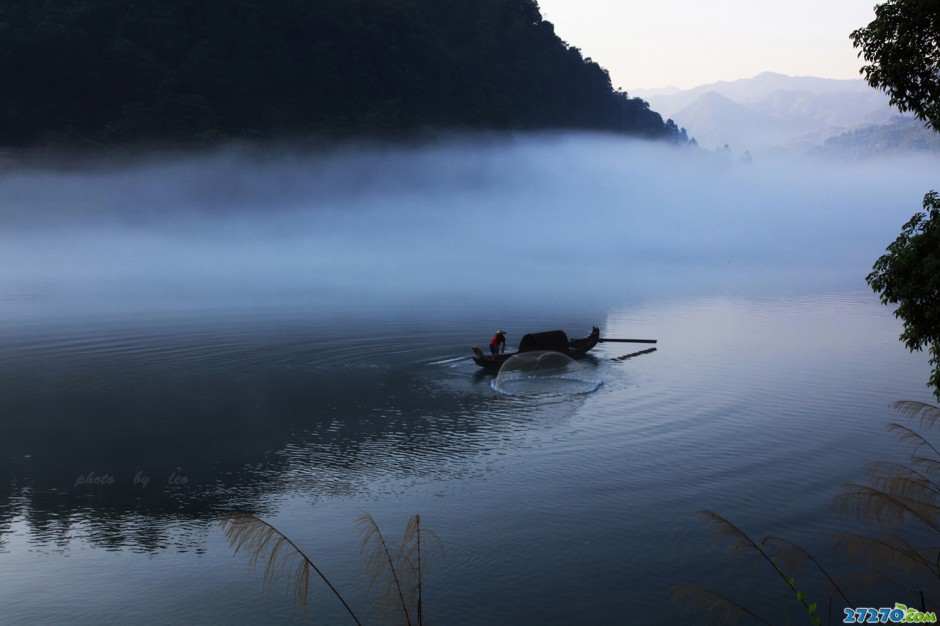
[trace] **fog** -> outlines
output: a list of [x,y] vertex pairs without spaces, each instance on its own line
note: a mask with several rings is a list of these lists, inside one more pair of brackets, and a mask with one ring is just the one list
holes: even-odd
[[598,135],[557,135],[461,140],[409,147],[354,145],[316,153],[287,149],[234,147],[196,156],[164,156],[121,163],[71,161],[56,167],[8,168],[0,177],[0,314],[5,318],[203,308],[276,307],[357,311],[460,307],[472,303],[496,306],[553,306],[576,301],[609,308],[648,297],[682,297],[707,293],[759,295],[813,291],[866,289],[863,277],[931,189],[939,187],[937,158],[855,162],[828,160],[741,162],[725,155]]

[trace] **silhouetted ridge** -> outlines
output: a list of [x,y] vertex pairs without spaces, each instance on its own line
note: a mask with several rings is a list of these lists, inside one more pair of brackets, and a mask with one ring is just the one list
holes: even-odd
[[0,104],[0,143],[21,144],[59,140],[111,143],[154,139],[176,142],[208,142],[229,137],[254,138],[401,133],[419,129],[593,129],[664,138],[678,138],[678,129],[642,102],[612,88],[607,72],[556,37],[552,24],[542,20],[536,0],[203,0],[5,0],[0,0],[0,76],[5,92]]

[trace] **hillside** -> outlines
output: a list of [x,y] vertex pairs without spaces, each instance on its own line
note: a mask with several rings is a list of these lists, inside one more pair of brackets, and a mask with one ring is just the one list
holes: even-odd
[[736,151],[760,152],[786,150],[804,151],[820,144],[828,138],[863,126],[887,124],[896,114],[885,94],[871,88],[862,80],[836,80],[811,77],[793,77],[767,72],[750,79],[714,83],[683,91],[676,90],[641,92],[655,108],[687,128],[689,133],[705,148],[714,148],[728,144]]
[[940,135],[927,127],[923,122],[912,117],[904,117],[898,116],[887,123],[860,127],[829,138],[821,145],[814,149],[813,153],[861,159],[877,155],[919,153],[940,156]]
[[149,141],[204,143],[221,139],[396,134],[425,129],[580,129],[605,130],[659,138],[676,138],[679,131],[641,101],[613,89],[606,71],[555,36],[553,25],[541,18],[536,0],[267,0],[160,0],[1,0],[0,5],[0,80],[5,87],[0,109],[0,145],[24,145],[49,142],[110,143]]

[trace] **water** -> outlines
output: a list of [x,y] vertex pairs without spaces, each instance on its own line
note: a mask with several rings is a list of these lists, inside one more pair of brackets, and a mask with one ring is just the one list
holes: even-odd
[[[755,591],[695,512],[712,509],[758,537],[778,533],[826,556],[831,533],[853,523],[833,513],[829,502],[842,482],[862,481],[866,463],[902,453],[885,429],[895,399],[928,400],[926,356],[909,354],[897,339],[901,326],[863,285],[867,268],[918,205],[930,178],[911,164],[885,172],[847,165],[777,171],[679,159],[669,172],[642,163],[642,149],[600,138],[543,138],[495,145],[449,146],[391,154],[367,150],[346,155],[257,161],[241,156],[90,172],[12,173],[0,181],[6,196],[0,324],[0,622],[14,624],[349,623],[340,606],[318,585],[305,614],[280,587],[265,595],[261,575],[232,554],[217,526],[222,514],[236,509],[264,516],[306,549],[355,607],[371,618],[354,519],[366,511],[395,539],[415,512],[441,537],[446,555],[433,564],[424,601],[431,624],[675,623],[690,618],[669,601],[674,584],[707,584],[777,611],[772,576]],[[595,324],[606,337],[658,338],[655,352],[641,344],[600,344],[579,366],[579,380],[598,382],[574,393],[503,394],[471,361],[469,348],[505,327],[511,347],[526,332],[563,328],[572,337],[587,335]],[[512,246],[487,239],[495,219]],[[739,187],[706,186],[710,175]],[[652,151],[656,167],[675,158]],[[852,207],[832,203],[845,193]]]

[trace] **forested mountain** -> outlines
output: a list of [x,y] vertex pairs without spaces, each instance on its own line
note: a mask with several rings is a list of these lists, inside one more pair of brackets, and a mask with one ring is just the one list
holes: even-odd
[[668,139],[678,138],[680,131],[641,101],[613,89],[607,72],[556,37],[552,24],[542,19],[536,0],[43,0],[0,0],[0,145],[18,145],[66,141],[100,143],[156,140],[187,143],[210,142],[219,139],[394,134],[422,129],[541,129],[564,128],[607,130]]
[[921,121],[910,116],[896,116],[887,123],[859,127],[828,139],[814,150],[815,154],[833,155],[861,159],[880,156],[887,154],[931,154],[940,156],[940,134],[934,132]]

